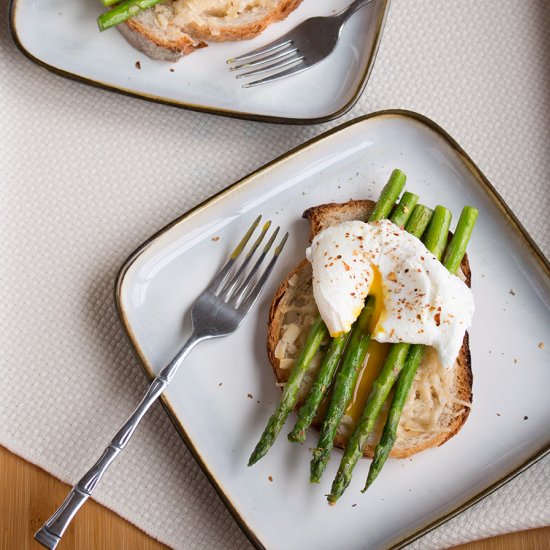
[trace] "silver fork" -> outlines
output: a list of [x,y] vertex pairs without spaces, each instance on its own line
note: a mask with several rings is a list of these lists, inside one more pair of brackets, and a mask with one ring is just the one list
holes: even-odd
[[[342,11],[332,16],[317,17],[309,18],[278,39],[262,47],[242,55],[227,60],[231,71],[239,71],[249,69],[253,70],[236,75],[236,78],[251,77],[274,71],[279,71],[267,77],[244,84],[243,88],[253,87],[285,78],[304,71],[318,63],[330,55],[338,43],[343,26],[352,14],[357,10],[373,0],[355,0]],[[242,61],[246,63],[234,64]]]
[[118,432],[95,464],[72,489],[65,500],[58,509],[35,535],[35,539],[48,549],[55,549],[70,522],[80,508],[90,496],[108,467],[127,444],[144,415],[169,384],[188,353],[202,340],[226,336],[237,330],[254,304],[271,273],[288,238],[288,232],[276,247],[272,258],[263,272],[257,277],[259,268],[272,246],[279,231],[279,227],[274,231],[246,276],[245,271],[253,256],[269,229],[271,221],[264,224],[259,236],[252,245],[238,269],[235,264],[260,222],[261,215],[254,222],[232,253],[227,261],[205,290],[198,296],[191,308],[191,314],[193,330],[189,338],[170,362],[151,383],[147,392],[140,403],[127,421]]

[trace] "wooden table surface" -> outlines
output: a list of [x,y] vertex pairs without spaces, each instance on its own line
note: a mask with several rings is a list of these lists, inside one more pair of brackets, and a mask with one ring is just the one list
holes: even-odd
[[[25,550],[42,548],[33,539],[33,534],[51,514],[67,495],[69,487],[44,471],[13,454],[0,446],[0,550]],[[67,531],[58,547],[59,550],[79,549],[92,550],[161,550],[167,548],[109,510],[91,500],[82,509]],[[548,550],[550,546],[550,527],[507,535],[456,547],[461,550]]]

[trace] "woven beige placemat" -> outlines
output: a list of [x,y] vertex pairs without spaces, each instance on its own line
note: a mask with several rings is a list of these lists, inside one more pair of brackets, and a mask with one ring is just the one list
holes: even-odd
[[[113,304],[113,283],[117,270],[131,250],[166,223],[215,192],[292,147],[338,123],[364,113],[387,108],[405,108],[423,113],[443,126],[466,149],[514,210],[546,255],[550,255],[550,58],[550,4],[546,0],[523,2],[508,0],[394,0],[370,84],[353,111],[335,123],[310,127],[288,127],[225,119],[182,111],[104,92],[49,74],[23,57],[10,40],[5,20],[0,25],[0,372],[0,443],[63,480],[71,483],[78,479],[145,390],[146,382],[125,338]],[[114,464],[95,496],[100,501],[163,542],[177,548],[244,548],[249,544],[190,455],[159,405],[145,419],[123,458]],[[550,460],[546,459],[482,502],[414,544],[415,548],[438,548],[499,533],[550,524]],[[122,143],[125,155],[117,154]]]

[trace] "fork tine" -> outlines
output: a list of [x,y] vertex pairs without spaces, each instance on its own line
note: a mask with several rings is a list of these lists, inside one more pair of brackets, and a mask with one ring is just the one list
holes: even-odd
[[289,44],[290,48],[285,48],[270,55],[261,58],[257,60],[251,61],[230,67],[229,71],[234,71],[248,68],[252,68],[263,64],[283,58],[288,56],[297,51],[297,48]]
[[246,255],[244,260],[235,274],[227,284],[223,285],[219,292],[224,294],[228,298],[232,290],[244,271],[250,261],[256,250],[262,241],[272,223],[271,221],[267,221],[264,225],[259,236],[254,243]]
[[264,271],[256,284],[247,296],[238,307],[240,309],[245,313],[253,306],[258,297],[270,276],[275,265],[287,241],[289,235],[287,232],[280,243],[276,248],[272,259]]
[[261,47],[251,51],[245,54],[231,58],[226,61],[227,64],[231,64],[237,61],[241,61],[264,54],[269,53],[286,45],[291,43],[293,41],[285,35],[284,36]]
[[230,257],[205,290],[217,293],[217,292],[225,280],[228,274],[235,262],[242,252],[259,223],[261,219],[261,214],[255,220],[231,254]]
[[280,72],[270,76],[254,81],[246,83],[241,87],[248,88],[257,86],[282,79],[301,72],[309,68],[310,67],[304,64],[302,59],[300,63]]
[[232,296],[228,301],[234,305],[235,305],[243,298],[250,286],[252,280],[273,244],[281,227],[277,227],[264,247],[262,252],[246,278],[238,288],[234,292]]
[[244,73],[236,75],[237,79],[245,77],[250,77],[259,75],[264,73],[283,68],[290,65],[294,64],[297,62],[301,63],[305,57],[299,55],[299,51],[293,52],[293,57],[287,58],[258,69]]

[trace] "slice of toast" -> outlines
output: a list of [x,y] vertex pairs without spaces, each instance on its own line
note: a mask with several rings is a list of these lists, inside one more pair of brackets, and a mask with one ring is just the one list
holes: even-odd
[[154,59],[170,61],[175,61],[199,48],[206,47],[205,41],[215,42],[248,39],[255,37],[273,22],[283,19],[300,4],[302,0],[169,0],[142,12],[122,24],[118,25],[119,30],[132,46]]
[[[468,337],[466,332],[461,350],[453,368],[447,370],[442,367],[434,350],[428,348],[416,376],[399,425],[397,440],[390,456],[402,459],[428,448],[441,445],[457,433],[468,417],[472,398],[472,373]],[[268,355],[278,385],[283,386],[300,351],[310,327],[318,313],[313,296],[311,264],[304,260],[292,270],[281,284],[274,297],[270,308],[267,347]],[[310,208],[303,214],[310,224],[310,240],[322,229],[345,221],[356,220],[366,221],[375,203],[366,199],[340,204],[333,203]],[[322,358],[319,352],[312,362],[301,386],[296,410],[301,406],[314,379]],[[364,456],[371,457],[381,434],[388,407],[388,402],[377,424],[364,449]],[[351,418],[345,415],[339,428],[334,443],[337,448],[343,449],[353,427]],[[471,273],[467,256],[462,260],[460,276],[470,287]],[[319,429],[322,419],[318,417],[313,426]]]

